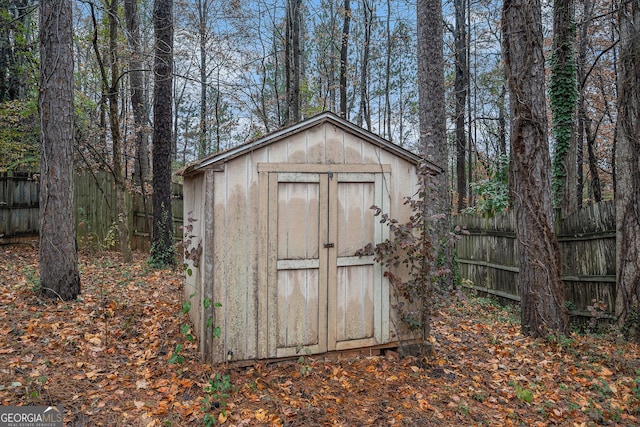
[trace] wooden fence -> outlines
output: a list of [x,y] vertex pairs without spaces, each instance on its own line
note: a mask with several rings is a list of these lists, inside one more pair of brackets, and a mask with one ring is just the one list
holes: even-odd
[[39,224],[38,206],[39,200],[39,191],[37,183],[33,178],[33,174],[26,172],[15,172],[13,173],[4,173],[0,174],[0,235],[2,239],[13,238],[13,239],[31,236],[38,234]]
[[[117,242],[117,234],[116,223],[117,215],[115,194],[112,174],[104,171],[77,173],[75,177],[75,215],[78,243],[80,247],[89,246],[105,247],[114,246]],[[33,173],[14,173],[0,173],[0,242],[11,242],[37,237],[39,230],[39,185]],[[151,198],[148,194],[146,201],[141,194],[127,194],[126,201],[128,214],[131,245],[133,250],[149,251],[150,245],[151,209]],[[173,183],[172,187],[174,231],[177,239],[181,238],[180,226],[183,219],[182,184]]]
[[[611,315],[614,307],[616,286],[615,261],[616,244],[615,219],[615,207],[613,202],[603,202],[587,206],[578,212],[564,219],[556,221],[556,230],[560,246],[562,265],[562,279],[565,286],[565,297],[572,316],[591,316],[587,308],[594,300],[604,302],[607,308],[607,315]],[[479,291],[512,301],[520,301],[517,282],[518,270],[517,245],[514,214],[510,211],[490,219],[469,215],[460,215],[457,219],[458,225],[465,225],[470,233],[457,243],[457,252],[462,278],[467,280],[467,285]]]

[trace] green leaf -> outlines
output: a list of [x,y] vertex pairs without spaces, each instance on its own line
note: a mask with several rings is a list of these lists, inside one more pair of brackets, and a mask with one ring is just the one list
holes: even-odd
[[184,314],[188,314],[190,311],[191,307],[191,303],[188,301],[184,301],[182,305],[182,313]]
[[177,344],[175,349],[169,361],[170,364],[181,363],[184,361],[184,357],[179,354],[183,347],[181,344]]

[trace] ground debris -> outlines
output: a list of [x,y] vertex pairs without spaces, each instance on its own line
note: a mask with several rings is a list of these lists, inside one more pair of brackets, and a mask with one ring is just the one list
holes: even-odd
[[138,254],[133,264],[121,264],[118,254],[107,252],[79,254],[83,289],[78,301],[68,302],[44,300],[37,293],[37,251],[29,247],[0,248],[0,403],[4,405],[63,405],[68,426],[129,425],[160,426],[222,425],[309,426],[366,426],[373,425],[426,426],[490,425],[501,426],[620,426],[640,424],[640,348],[611,335],[592,336],[576,335],[536,341],[520,335],[518,312],[473,295],[453,296],[450,304],[439,308],[433,320],[434,359],[426,360],[397,354],[329,360],[313,355],[287,362],[259,363],[244,367],[208,366],[199,360],[196,343],[187,339],[188,320],[182,310],[181,271],[154,271],[147,266],[144,255]]

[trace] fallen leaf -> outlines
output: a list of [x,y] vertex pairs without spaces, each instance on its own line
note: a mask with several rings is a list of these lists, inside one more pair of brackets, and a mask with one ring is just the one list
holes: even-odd
[[258,409],[255,413],[255,419],[259,422],[265,422],[269,419],[267,411],[261,408],[262,409]]
[[600,371],[599,373],[604,376],[609,376],[613,375],[613,372],[605,366],[602,366]]

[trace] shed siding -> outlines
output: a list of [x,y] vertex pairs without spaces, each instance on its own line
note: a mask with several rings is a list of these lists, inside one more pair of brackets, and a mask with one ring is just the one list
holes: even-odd
[[[278,182],[276,169],[294,175],[308,170],[307,165],[317,165],[314,170],[325,175],[335,169],[336,173],[352,172],[374,175],[388,196],[383,210],[395,217],[409,215],[403,199],[416,189],[415,167],[411,162],[386,151],[331,123],[322,123],[228,160],[224,165],[207,168],[204,174],[190,175],[185,181],[185,211],[194,210],[192,217],[203,220],[195,223],[194,234],[204,237],[203,269],[194,269],[194,275],[185,281],[185,298],[194,293],[191,315],[206,359],[214,363],[225,361],[230,351],[234,361],[279,356],[278,348],[315,345],[314,336],[326,341],[327,332],[320,330],[318,307],[327,301],[326,291],[319,283],[327,273],[312,266],[288,269],[297,258],[311,259],[318,256],[319,243],[308,228],[319,228],[317,186],[294,183]],[[371,197],[374,185],[369,178],[336,184],[342,210],[332,226],[339,230],[336,245],[345,266],[330,267],[327,274],[335,276],[335,295],[339,303],[328,310],[335,315],[335,330],[328,331],[332,338],[345,342],[344,349],[356,344],[369,345],[398,339],[391,329],[389,318],[378,318],[374,326],[375,313],[386,310],[394,323],[389,298],[382,298],[383,292],[372,296],[369,284],[374,279],[375,269],[366,265],[348,267],[349,255],[353,253],[357,242],[373,240],[373,236],[366,235],[369,225],[377,220],[362,211],[363,201]],[[268,304],[287,298],[291,303],[288,312],[273,311]],[[206,325],[211,316],[223,334],[215,339]],[[278,218],[266,217],[275,196],[279,197]],[[278,264],[286,269],[274,273],[276,277],[267,277],[268,266]],[[287,234],[277,224],[283,222],[292,225]],[[268,289],[268,283],[281,283],[280,289]],[[289,326],[278,329],[266,329],[279,323]],[[205,310],[203,302],[207,298],[212,306]],[[362,165],[359,170],[346,165]],[[220,303],[222,307],[214,308],[213,303]],[[386,283],[386,295],[391,294]],[[269,238],[275,232],[276,240]]]
[[315,164],[326,163],[325,128],[320,126],[309,129],[306,133],[307,155],[307,163]]
[[221,194],[220,202],[216,202],[216,212],[224,213],[219,220],[220,227],[216,227],[222,240],[218,257],[224,257],[224,267],[219,281],[214,282],[220,290],[220,295],[224,311],[225,331],[233,331],[237,333],[227,333],[223,335],[224,350],[249,358],[248,349],[248,340],[256,340],[251,335],[256,331],[252,328],[248,330],[247,317],[249,306],[253,307],[253,301],[249,302],[252,293],[250,289],[253,281],[250,266],[254,264],[250,257],[255,251],[249,237],[256,232],[251,226],[253,222],[248,203],[251,197],[248,182],[251,177],[250,169],[251,163],[251,156],[244,156],[235,160],[232,167],[226,167],[223,175],[226,188],[220,190]]
[[[205,243],[204,234],[205,202],[204,191],[204,174],[199,174],[184,183],[184,206],[190,209],[183,214],[187,225],[190,224],[194,227],[192,231],[191,246],[184,249],[189,250]],[[202,269],[195,267],[191,261],[187,261],[187,267],[192,274],[186,274],[185,278],[184,295],[184,300],[189,302],[191,306],[189,313],[194,325],[194,331],[198,337],[202,336],[203,330],[203,315],[202,306],[203,284]],[[195,221],[189,222],[189,219],[194,219]]]
[[[216,314],[214,304],[204,304],[204,301],[215,302],[214,292],[214,288],[212,280],[213,275],[212,273],[217,266],[214,257],[215,250],[217,243],[214,237],[214,221],[215,215],[213,215],[215,182],[214,180],[215,174],[214,170],[209,169],[204,172],[203,187],[205,212],[202,220],[204,241],[201,267],[202,273],[200,277],[202,281],[200,288],[202,293],[199,300],[197,300],[199,306],[202,311],[201,326],[202,334],[199,335],[201,344],[201,352],[204,356],[206,360],[209,360],[214,343],[214,337],[211,330],[207,327],[210,318],[212,322],[216,320]],[[218,326],[217,323],[211,327]]]
[[338,164],[349,163],[345,161],[343,139],[344,131],[335,126],[328,126],[326,125],[321,128],[324,130],[324,137],[323,141],[325,145],[325,163],[330,164]]
[[213,351],[214,358],[225,357],[231,351],[234,358],[248,359],[257,357],[258,351],[257,287],[259,270],[258,260],[261,240],[257,238],[259,234],[260,196],[257,169],[257,161],[266,160],[268,153],[264,150],[259,150],[228,162],[223,172],[215,172],[214,211],[208,215],[213,215],[215,245],[213,257],[217,266],[212,271],[213,276],[211,281],[214,289],[214,302],[219,302],[222,306],[216,309],[216,324],[222,328],[223,333],[221,338],[213,341],[217,343]]

